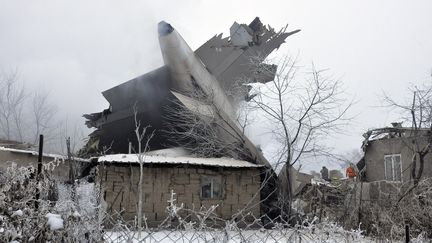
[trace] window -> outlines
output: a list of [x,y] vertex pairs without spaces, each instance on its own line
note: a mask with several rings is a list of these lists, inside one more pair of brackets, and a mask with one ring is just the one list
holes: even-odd
[[399,154],[395,154],[391,155],[386,155],[384,156],[385,174],[385,178],[386,180],[397,181],[402,181],[402,172],[401,159],[401,155]]
[[218,199],[222,198],[222,178],[219,176],[206,176],[201,178],[201,198],[204,199]]

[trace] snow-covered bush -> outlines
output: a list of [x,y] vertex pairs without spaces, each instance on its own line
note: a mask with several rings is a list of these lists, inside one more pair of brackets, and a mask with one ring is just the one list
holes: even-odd
[[[43,242],[47,241],[56,242],[100,242],[102,229],[97,210],[97,204],[96,200],[89,200],[88,194],[92,193],[93,198],[97,198],[93,190],[92,186],[87,184],[76,187],[79,194],[77,204],[70,201],[70,187],[50,179],[49,172],[44,171],[37,177],[34,167],[19,167],[14,164],[0,174],[1,185],[0,186],[0,242]],[[79,195],[90,188],[92,192],[87,192],[85,199]],[[39,199],[36,201],[36,195],[39,191]],[[58,188],[65,189],[59,191]],[[88,203],[79,204],[86,201]]]
[[428,178],[421,181],[414,188],[410,183],[405,184],[400,187],[400,193],[396,199],[388,200],[386,204],[379,201],[372,201],[367,204],[362,206],[361,210],[362,218],[366,230],[373,236],[394,241],[405,239],[405,226],[408,225],[409,227],[411,238],[432,238],[432,178]]

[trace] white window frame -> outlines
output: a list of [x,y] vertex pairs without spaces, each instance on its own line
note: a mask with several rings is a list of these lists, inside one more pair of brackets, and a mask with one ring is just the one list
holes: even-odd
[[[399,157],[400,169],[400,181],[401,183],[403,180],[403,172],[402,159],[401,154],[390,154],[384,156],[384,176],[385,180],[395,181],[399,181],[399,180],[396,180],[395,173],[395,157]],[[388,179],[387,173],[387,169],[386,158],[391,158],[392,170],[392,178],[390,179]]]
[[[200,189],[200,193],[201,199],[221,199],[223,194],[223,181],[221,176],[203,176],[202,179]],[[204,180],[209,180],[210,182],[210,197],[205,197],[203,196],[203,192]],[[216,196],[214,194],[214,185],[215,183],[219,183],[220,187],[220,195]]]

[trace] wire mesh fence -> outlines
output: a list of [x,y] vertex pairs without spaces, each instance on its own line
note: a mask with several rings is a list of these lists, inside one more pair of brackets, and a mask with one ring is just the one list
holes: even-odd
[[[155,228],[143,227],[140,231],[135,222],[126,222],[121,219],[121,212],[115,215],[106,216],[105,223],[109,222],[112,226],[103,236],[105,241],[114,242],[222,242],[244,243],[249,242],[368,242],[369,240],[363,236],[361,230],[354,230],[348,231],[344,229],[336,224],[325,221],[318,223],[318,217],[310,220],[306,219],[298,224],[294,225],[280,217],[272,219],[255,218],[252,214],[244,215],[240,214],[234,215],[233,219],[227,220],[219,218],[214,212],[217,206],[206,209],[195,210],[185,209],[182,206],[175,203],[175,194],[173,193],[167,207],[168,216]],[[267,222],[265,225],[261,222]]]
[[[400,240],[404,236],[398,231],[401,223],[394,220],[404,220],[395,216],[399,212],[404,212],[405,219],[427,222],[430,212],[422,213],[421,207],[431,206],[431,190],[430,181],[423,182],[418,189],[413,190],[414,197],[406,197],[398,208],[374,208],[361,209],[363,214],[370,218],[377,217],[372,211],[379,210],[384,213],[376,222],[376,228],[384,232],[387,227],[393,227],[393,233],[387,234],[380,238],[370,238],[365,236],[361,225],[349,231],[341,225],[343,221],[328,216],[337,208],[342,212],[346,211],[343,205],[350,201],[349,197],[329,198],[311,191],[312,198],[310,206],[314,204],[316,211],[294,221],[281,216],[274,218],[263,216],[257,217],[245,210],[240,210],[229,219],[219,217],[217,213],[218,205],[190,209],[183,206],[182,202],[177,199],[174,191],[166,202],[160,202],[166,204],[166,217],[155,224],[150,222],[144,213],[142,226],[138,228],[137,217],[132,220],[124,220],[122,211],[106,212],[106,206],[100,195],[100,188],[97,184],[84,181],[76,181],[76,187],[63,183],[59,183],[51,179],[47,171],[43,172],[37,182],[32,168],[11,167],[6,173],[0,173],[0,242],[153,242],[157,243],[174,242],[232,242],[236,243],[263,242],[374,242],[378,239]],[[428,242],[428,230],[412,235],[411,242]],[[42,192],[38,209],[34,207],[36,187]],[[352,214],[358,214],[359,211],[352,210],[345,214],[346,219]],[[72,200],[72,188],[76,188],[75,200]],[[320,206],[326,199],[334,203],[326,202],[324,207]]]

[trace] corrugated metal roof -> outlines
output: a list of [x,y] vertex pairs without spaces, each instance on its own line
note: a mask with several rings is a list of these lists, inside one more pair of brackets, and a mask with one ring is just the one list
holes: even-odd
[[[262,165],[258,165],[245,161],[237,160],[230,158],[201,158],[181,156],[175,157],[159,155],[142,155],[143,162],[146,164],[179,164],[198,165],[220,167],[248,168],[255,167],[262,167]],[[139,163],[139,158],[137,154],[114,154],[112,155],[108,155],[102,156],[98,158],[98,162],[126,163]]]

